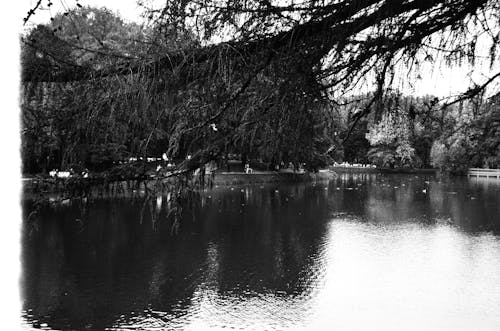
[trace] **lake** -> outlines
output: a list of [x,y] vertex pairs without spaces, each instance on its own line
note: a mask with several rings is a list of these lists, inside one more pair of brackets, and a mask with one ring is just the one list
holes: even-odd
[[[158,196],[145,203],[142,195],[95,199],[84,203],[78,201],[42,208],[35,219],[23,222],[22,245],[22,267],[23,323],[28,328],[52,330],[203,330],[207,329],[290,330],[500,330],[500,179],[444,178],[417,175],[343,174],[329,182],[218,187],[202,192],[194,205],[185,208],[179,227],[173,227],[168,210],[172,208],[166,196]],[[32,202],[24,201],[25,216],[33,209]]]

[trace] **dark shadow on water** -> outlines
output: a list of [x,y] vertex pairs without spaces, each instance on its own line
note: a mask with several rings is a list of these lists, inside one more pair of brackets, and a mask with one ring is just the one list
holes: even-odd
[[[23,316],[27,323],[37,327],[45,324],[54,329],[103,329],[112,327],[118,323],[132,324],[137,317],[151,316],[161,320],[167,327],[188,313],[198,292],[203,289],[212,291],[221,297],[230,297],[237,301],[269,294],[293,300],[309,301],[313,289],[321,279],[324,246],[328,236],[328,223],[352,215],[358,220],[384,226],[408,222],[417,222],[426,226],[452,225],[468,233],[487,231],[500,234],[500,183],[462,178],[440,180],[433,177],[407,175],[346,174],[328,183],[254,186],[215,189],[201,193],[193,209],[185,208],[178,234],[172,234],[172,222],[167,216],[170,207],[166,196],[153,198],[145,204],[142,198],[98,199],[84,203],[76,201],[58,207],[44,206],[34,218],[23,222],[22,261]],[[24,201],[25,216],[34,208],[31,201]]]
[[[171,223],[166,217],[169,208],[166,203],[159,208],[160,201],[154,201],[154,211],[141,213],[143,203],[141,199],[100,199],[87,204],[85,211],[78,202],[57,208],[47,207],[41,209],[35,220],[24,223],[23,238],[23,286],[25,317],[35,326],[45,323],[54,329],[102,329],[112,326],[117,319],[129,318],[152,311],[164,311],[174,318],[184,315],[190,305],[195,291],[201,286],[209,287],[221,295],[226,293],[243,297],[271,293],[289,296],[299,296],[307,289],[309,271],[320,253],[328,216],[327,200],[320,189],[303,185],[288,187],[250,187],[206,192],[200,197],[199,208],[185,212],[180,229],[176,235],[171,234]],[[30,202],[25,202],[25,214],[29,214]]]

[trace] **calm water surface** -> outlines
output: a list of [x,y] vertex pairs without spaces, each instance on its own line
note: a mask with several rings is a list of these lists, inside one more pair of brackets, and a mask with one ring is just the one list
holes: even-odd
[[[194,330],[217,329],[280,330],[296,329],[359,330],[500,330],[500,180],[455,178],[448,180],[409,175],[344,175],[333,181],[313,184],[267,185],[215,188],[202,194],[198,204],[186,212],[177,231],[173,231],[168,212],[170,207],[166,195],[145,203],[143,197],[97,199],[85,205],[75,202],[43,209],[35,220],[23,222],[22,261],[23,319],[25,327],[52,330]],[[33,204],[26,202],[24,208],[27,216]]]

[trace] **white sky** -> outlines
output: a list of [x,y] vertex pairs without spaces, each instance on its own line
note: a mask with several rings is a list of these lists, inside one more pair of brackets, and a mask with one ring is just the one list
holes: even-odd
[[[131,21],[137,21],[139,17],[140,9],[137,5],[137,0],[104,0],[100,1],[96,0],[80,0],[77,2],[84,6],[88,5],[96,7],[106,7],[120,14],[125,19]],[[72,8],[76,6],[76,0],[52,0],[53,5],[49,8],[46,6],[47,0],[42,0],[43,5],[30,20],[32,23],[43,23],[48,22],[51,16],[68,8]],[[23,0],[25,4],[23,15],[25,15],[29,9],[34,7],[37,2],[36,0]]]

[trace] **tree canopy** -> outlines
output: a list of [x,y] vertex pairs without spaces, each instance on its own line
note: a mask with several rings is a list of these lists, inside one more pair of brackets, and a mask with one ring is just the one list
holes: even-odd
[[[450,65],[477,61],[481,50],[488,49],[489,67],[494,68],[498,59],[498,39],[500,35],[500,4],[493,0],[434,0],[430,1],[408,0],[184,0],[140,1],[146,21],[144,26],[125,23],[105,10],[79,8],[55,17],[49,25],[36,27],[25,38],[23,79],[26,84],[24,104],[36,110],[49,89],[59,88],[56,99],[66,95],[67,102],[76,105],[72,112],[81,118],[81,129],[63,124],[64,132],[72,134],[71,147],[60,147],[61,159],[87,163],[93,146],[110,156],[109,148],[122,154],[146,155],[166,151],[171,158],[193,155],[189,162],[192,168],[235,151],[264,158],[271,163],[288,162],[305,162],[308,168],[315,169],[327,163],[361,120],[370,114],[378,114],[384,111],[382,97],[390,90],[396,76],[425,64],[443,60]],[[363,91],[366,100],[350,119],[342,136],[338,135],[339,125],[335,109],[346,95],[352,95],[354,91]],[[473,86],[448,104],[477,96],[496,81],[500,74],[492,72],[481,84]],[[47,88],[29,100],[30,92],[44,84]],[[407,146],[398,150],[406,159],[411,151]],[[380,115],[376,119],[388,119]]]

